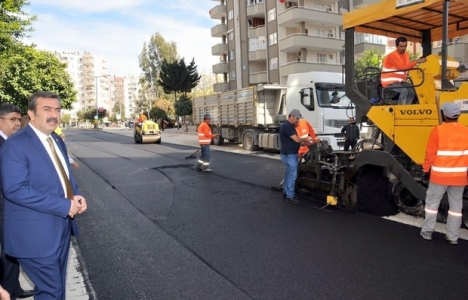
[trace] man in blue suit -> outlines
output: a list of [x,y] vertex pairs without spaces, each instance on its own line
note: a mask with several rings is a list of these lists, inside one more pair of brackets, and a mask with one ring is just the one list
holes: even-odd
[[[3,288],[8,291],[12,298],[25,298],[33,296],[33,290],[23,290],[20,284],[19,279],[20,271],[19,264],[16,258],[11,257],[5,254],[4,251],[1,251],[0,268],[1,271],[0,276],[0,283]],[[0,103],[0,148],[8,137],[17,132],[20,128],[21,111],[19,107],[9,103]],[[4,202],[2,187],[0,181],[0,245],[4,248],[3,230],[4,218]]]
[[67,265],[71,235],[78,235],[78,229],[74,217],[87,209],[86,200],[81,196],[67,159],[66,144],[53,132],[60,121],[61,104],[59,96],[50,92],[37,92],[31,96],[28,105],[29,125],[6,140],[0,152],[0,168],[5,199],[5,216],[4,225],[5,253],[16,258],[28,276],[35,285],[34,298],[38,300],[65,299]]

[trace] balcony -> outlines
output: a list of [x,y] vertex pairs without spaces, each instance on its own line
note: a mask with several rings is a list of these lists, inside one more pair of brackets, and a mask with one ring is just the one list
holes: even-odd
[[247,8],[247,16],[250,17],[255,17],[264,16],[265,14],[265,4],[263,3],[256,3],[258,4],[250,5]]
[[217,5],[209,11],[211,19],[221,19],[222,17],[226,18],[227,10],[226,5],[220,4],[221,5]]
[[367,51],[373,49],[373,48],[377,50],[382,53],[385,53],[385,50],[386,46],[381,44],[365,43],[360,43],[355,45],[355,55],[360,56],[362,56],[366,50]]
[[223,82],[221,83],[217,83],[213,85],[213,90],[215,93],[219,93],[229,91],[229,82]]
[[[467,61],[466,57],[468,56],[468,43],[466,42],[454,41],[456,42],[451,42],[447,47],[447,55],[454,58],[461,63],[465,63],[465,65]],[[433,48],[432,53],[436,55],[440,52],[441,52],[441,47],[437,47]],[[467,76],[468,73],[465,73],[464,76]]]
[[354,8],[361,8],[372,4],[376,2],[375,0],[354,0],[353,2]]
[[249,52],[249,61],[257,61],[266,60],[266,50],[259,50],[255,51]]
[[281,76],[286,76],[290,74],[299,73],[303,73],[313,71],[335,72],[342,73],[342,65],[338,64],[324,64],[313,62],[308,61],[299,63],[294,61],[280,66],[280,72]]
[[297,27],[299,22],[304,22],[307,24],[311,24],[321,26],[325,26],[336,27],[342,25],[342,15],[337,12],[323,10],[319,10],[310,8],[302,7],[295,7],[287,10],[283,12],[278,15],[278,26],[283,27],[287,27],[292,28]]
[[219,56],[217,55],[227,54],[228,50],[228,45],[225,43],[221,43],[212,47],[212,55]]
[[328,37],[322,36],[317,36],[302,34],[293,34],[281,39],[279,43],[279,50],[283,52],[298,52],[300,48],[305,48],[309,50],[324,52],[333,52],[342,51],[344,48],[344,40],[337,38]]
[[262,36],[265,36],[265,29],[264,25],[260,26],[254,27],[249,27],[248,32],[248,38],[254,38]]
[[219,25],[215,25],[212,29],[211,27],[211,36],[214,37],[221,37],[227,34],[227,25],[225,24],[217,24]]
[[212,70],[214,74],[218,74],[229,73],[229,64],[226,62],[223,62],[213,65]]
[[249,80],[251,85],[256,84],[263,83],[267,83],[267,72],[265,71],[261,71],[263,72],[258,72],[250,73],[249,76]]

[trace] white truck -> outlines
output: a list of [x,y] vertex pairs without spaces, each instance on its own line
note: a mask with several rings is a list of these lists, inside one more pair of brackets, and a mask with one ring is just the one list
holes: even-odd
[[329,142],[333,149],[340,149],[344,144],[344,139],[341,134],[341,128],[348,123],[349,117],[354,116],[354,110],[345,94],[344,86],[341,73],[319,72],[310,72],[288,75],[287,87],[276,85],[260,85],[233,91],[195,98],[193,104],[193,115],[195,124],[201,124],[204,114],[210,114],[212,119],[211,124],[212,132],[219,135],[213,139],[213,144],[222,145],[225,141],[242,143],[246,150],[271,149],[280,150],[279,129],[281,125],[287,118],[287,114],[294,108],[299,109],[304,117],[311,123],[318,137]]

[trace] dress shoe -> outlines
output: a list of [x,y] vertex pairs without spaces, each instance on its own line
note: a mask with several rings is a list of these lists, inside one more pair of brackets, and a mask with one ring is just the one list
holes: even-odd
[[286,202],[292,204],[296,204],[294,205],[300,204],[300,201],[296,200],[298,199],[292,198],[286,198]]
[[24,298],[28,298],[33,296],[34,292],[34,290],[23,290],[23,292],[17,295],[16,298],[20,298],[18,299]]

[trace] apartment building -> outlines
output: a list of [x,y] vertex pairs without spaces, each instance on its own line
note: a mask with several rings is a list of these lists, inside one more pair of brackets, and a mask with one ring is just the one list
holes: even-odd
[[109,111],[109,116],[112,116],[114,114],[112,110],[116,104],[120,105],[120,110],[116,113],[120,113],[120,114],[124,113],[125,115],[125,111],[121,111],[126,107],[125,101],[124,84],[124,77],[120,77],[114,76],[110,78],[110,87],[111,103],[111,107]]
[[124,87],[125,109],[125,115],[127,118],[132,117],[136,113],[135,108],[136,110],[135,101],[138,99],[140,86],[139,81],[140,77],[132,75],[129,75],[124,77]]
[[[220,62],[213,66],[213,74],[222,75],[223,81],[214,85],[214,92],[222,92],[259,84],[272,83],[285,84],[289,74],[316,71],[342,72],[344,60],[344,34],[341,29],[342,19],[342,13],[348,12],[351,1],[323,0],[219,0],[217,5],[210,10],[210,17],[221,21],[211,29],[211,36],[220,38],[220,43],[212,46],[212,54],[220,57]],[[358,34],[356,38],[356,56],[362,55],[367,49],[376,48],[384,53],[386,40],[377,36]]]

